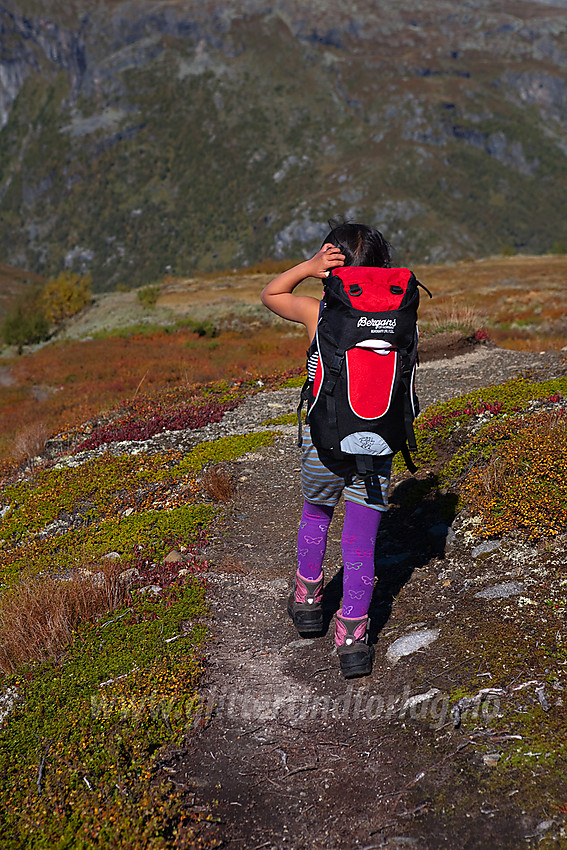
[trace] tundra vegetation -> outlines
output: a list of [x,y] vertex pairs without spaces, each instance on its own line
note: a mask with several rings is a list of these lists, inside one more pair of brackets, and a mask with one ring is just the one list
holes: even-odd
[[[3,722],[0,727],[0,797],[3,813],[4,845],[59,846],[182,846],[214,812],[183,807],[172,784],[163,782],[156,768],[163,753],[189,737],[200,705],[199,691],[207,645],[207,563],[200,553],[212,526],[235,492],[231,465],[238,457],[274,443],[279,418],[266,419],[265,430],[198,443],[184,453],[155,441],[163,432],[186,433],[213,422],[265,389],[302,384],[305,339],[275,323],[263,326],[243,311],[245,330],[218,329],[216,337],[183,326],[94,339],[60,339],[4,361],[14,382],[4,381],[0,411],[7,425],[0,499],[1,596],[0,659]],[[542,546],[567,530],[567,491],[563,472],[567,458],[566,378],[538,381],[525,377],[431,406],[417,419],[418,461],[428,472],[407,495],[408,511],[433,501],[470,520],[476,540],[508,537]],[[472,264],[483,283],[458,296],[463,267],[433,268],[425,281],[437,276],[447,310],[437,315],[424,306],[423,338],[455,333],[481,339],[497,330],[479,311],[514,309],[507,293],[519,301],[533,291],[533,268],[521,267],[529,282],[501,288],[485,285],[486,265]],[[526,311],[528,331],[542,344],[538,329],[541,313]],[[36,430],[21,425],[34,405],[41,413]],[[473,681],[450,695],[454,704],[475,691]],[[565,650],[545,644],[551,660],[562,661]],[[154,302],[139,304],[141,310],[158,310],[164,287]],[[561,600],[550,594],[547,602],[554,613],[561,609]],[[551,289],[558,273],[552,258],[548,267]],[[496,670],[499,663],[494,647],[484,647]],[[514,258],[501,262],[522,279]],[[531,715],[525,721],[535,736],[538,719]],[[502,631],[501,646],[509,648],[510,636]],[[58,391],[37,393],[43,382]],[[521,772],[520,756],[507,767]],[[557,746],[554,758],[559,767],[563,752]],[[256,298],[261,280],[254,278]]]

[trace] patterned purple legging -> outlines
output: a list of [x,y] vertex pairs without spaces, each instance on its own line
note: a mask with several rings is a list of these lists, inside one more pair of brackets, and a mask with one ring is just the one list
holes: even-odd
[[[341,543],[344,567],[342,615],[348,618],[357,618],[367,614],[372,595],[374,580],[374,553],[377,533],[381,517],[381,512],[349,500],[345,500],[345,519],[342,532]],[[323,560],[326,549],[328,531],[334,508],[329,506],[311,503],[304,501],[303,511],[298,534],[298,569],[300,576],[311,581],[321,576]]]

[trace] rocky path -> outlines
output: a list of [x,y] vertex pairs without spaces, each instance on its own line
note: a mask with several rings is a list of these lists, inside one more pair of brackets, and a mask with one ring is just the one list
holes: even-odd
[[[565,815],[550,808],[549,794],[536,799],[521,768],[499,773],[498,762],[517,742],[508,720],[508,710],[560,712],[561,680],[550,683],[545,658],[526,630],[525,656],[506,664],[491,655],[490,646],[505,646],[529,620],[519,609],[519,599],[529,611],[540,604],[536,592],[547,576],[548,587],[564,558],[564,541],[542,550],[505,540],[478,548],[456,518],[451,533],[439,536],[435,506],[405,516],[397,503],[396,489],[412,485],[407,476],[392,484],[392,506],[381,525],[377,558],[378,580],[371,610],[376,659],[372,676],[348,683],[341,677],[333,644],[332,616],[340,603],[340,508],[332,523],[326,561],[326,634],[315,639],[299,639],[284,608],[295,560],[295,537],[301,506],[295,429],[287,426],[274,446],[244,457],[234,466],[239,485],[236,499],[204,555],[212,561],[209,577],[214,636],[210,646],[204,708],[184,749],[170,753],[161,766],[189,806],[211,805],[215,820],[202,826],[203,845],[233,848],[424,848],[518,848],[544,841],[543,847],[561,847]],[[543,378],[566,371],[559,354],[533,355],[479,348],[464,356],[422,365],[419,384],[422,406],[528,371]],[[256,425],[265,417],[293,410],[298,391],[279,391],[255,398],[213,428],[222,433]],[[541,777],[542,788],[558,786],[553,776]],[[460,693],[477,693],[475,704],[464,702]],[[505,620],[511,628],[511,639],[500,630]]]

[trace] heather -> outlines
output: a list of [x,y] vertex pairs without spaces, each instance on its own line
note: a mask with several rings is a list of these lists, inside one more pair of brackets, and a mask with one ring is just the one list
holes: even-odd
[[[492,538],[514,533],[527,540],[537,540],[563,533],[567,527],[567,491],[564,472],[567,455],[567,379],[562,377],[545,381],[535,381],[519,378],[429,407],[416,421],[415,428],[418,449],[414,456],[417,463],[431,470],[429,478],[420,484],[414,500],[436,492],[441,501],[451,501],[450,492],[458,499],[458,506],[472,521],[477,538]],[[395,462],[398,471],[403,469],[403,461],[398,457]]]
[[[83,436],[86,445],[117,439],[134,439],[169,428],[192,426],[210,416],[218,416],[259,380],[270,387],[280,374],[303,365],[306,343],[302,328],[275,318],[259,305],[259,293],[271,276],[268,262],[262,266],[229,273],[188,278],[167,276],[147,288],[153,298],[140,300],[133,291],[100,296],[76,317],[65,320],[62,332],[37,350],[26,348],[22,356],[5,356],[0,371],[0,459],[29,459],[41,455],[46,439],[57,433],[79,430],[86,421],[92,423]],[[528,257],[519,255],[445,265],[417,266],[416,274],[434,293],[434,299],[423,298],[420,308],[420,328],[423,347],[443,341],[449,347],[464,337],[474,341],[488,338],[507,348],[535,350],[562,348],[567,342],[565,330],[565,256]],[[21,288],[22,271],[12,270],[0,279],[0,292],[12,285]],[[321,284],[310,280],[300,288],[307,294],[320,296]],[[139,406],[147,398],[154,406],[143,415]],[[202,386],[218,385],[204,393]],[[271,272],[282,270],[275,263]]]
[[[171,333],[161,330],[152,334],[51,344],[36,351],[2,363],[10,376],[6,382],[0,382],[0,459],[19,458],[27,451],[16,447],[18,436],[27,433],[34,425],[43,429],[46,437],[75,429],[89,421],[99,420],[101,438],[119,426],[127,439],[170,427],[196,427],[193,423],[206,423],[208,415],[217,417],[246,391],[253,388],[258,380],[275,382],[279,375],[303,363],[305,346],[303,338],[263,329],[254,334],[227,332],[218,339],[207,339],[186,328]],[[122,407],[124,411],[120,424],[109,425],[108,413]],[[202,384],[218,384],[218,389],[204,390]],[[44,445],[40,441],[34,454],[41,454]],[[147,411],[142,413],[142,399],[147,399]],[[30,450],[39,441],[31,439]],[[92,429],[85,437],[92,438]]]
[[[109,453],[103,440],[97,444],[102,455],[61,453],[41,466],[29,465],[1,489],[0,548],[2,552],[0,650],[3,713],[0,729],[0,795],[4,847],[103,846],[186,847],[209,812],[184,809],[175,790],[158,768],[164,749],[181,745],[199,721],[200,690],[209,630],[206,591],[207,562],[200,554],[225,498],[227,465],[242,455],[273,442],[274,432],[260,431],[201,442],[188,452],[164,451],[146,441],[147,451]],[[127,411],[129,424],[145,423],[138,445],[154,433],[156,421],[155,399],[138,397]],[[201,424],[215,418],[215,406],[197,405]],[[186,431],[194,421],[184,418],[178,421]],[[161,402],[170,410],[172,399],[173,393]],[[145,424],[151,411],[154,431]],[[78,442],[68,435],[63,442]]]
[[[206,617],[203,580],[189,568],[184,576],[170,575],[154,568],[150,579],[162,588],[158,599],[131,586],[125,606],[92,622],[77,625],[69,645],[56,660],[46,660],[5,678],[4,686],[18,697],[12,716],[0,731],[4,847],[31,846],[131,846],[170,847],[177,828],[198,822],[203,815],[184,813],[174,792],[154,771],[162,747],[182,741],[198,705],[197,687],[202,673]],[[138,586],[147,580],[143,550],[129,563],[140,566]]]
[[[179,387],[154,396],[139,395],[114,410],[51,441],[44,459],[13,470],[3,486],[0,537],[3,566],[2,627],[0,635],[3,690],[12,707],[0,730],[2,767],[0,785],[6,846],[18,847],[24,839],[37,848],[53,845],[179,847],[195,845],[203,824],[212,822],[214,807],[184,805],[178,786],[168,780],[164,765],[187,745],[203,721],[201,690],[208,649],[207,562],[200,552],[236,489],[230,465],[240,457],[273,445],[275,432],[251,430],[254,423],[243,420],[244,432],[196,443],[183,451],[163,445],[158,438],[178,421],[180,441],[193,432],[186,414],[193,411],[197,428],[215,418],[221,405],[231,410],[265,388],[253,381],[209,384],[187,391]],[[566,378],[541,381],[519,378],[428,407],[417,421],[419,476],[403,509],[410,528],[416,512],[452,509],[477,541],[487,537],[540,543],[566,531],[567,494],[559,476],[567,458],[564,399],[567,394]],[[520,724],[506,707],[509,728],[532,739],[538,736],[532,715]],[[483,685],[476,680],[454,684],[449,697],[455,704]],[[290,374],[267,380],[268,386],[298,386],[303,376]],[[522,762],[527,745],[504,763],[509,771]],[[288,413],[265,418],[265,425],[289,422]],[[493,652],[489,668],[497,675],[500,661]],[[508,632],[500,638],[510,657]],[[545,598],[557,608],[551,589]],[[279,451],[270,461],[281,465]],[[459,633],[452,638],[459,652]]]
[[224,413],[235,408],[238,402],[235,398],[224,402],[220,401],[211,401],[199,404],[192,404],[173,411],[163,412],[155,412],[141,420],[135,415],[128,416],[125,420],[95,429],[92,435],[78,444],[76,451],[93,449],[107,443],[129,440],[146,440],[157,434],[167,430],[195,429],[210,423],[220,421]]
[[471,442],[469,456],[480,456],[465,475],[460,491],[462,501],[477,521],[477,530],[482,537],[498,537],[518,531],[522,532],[531,540],[557,535],[567,529],[567,480],[565,474],[567,459],[567,411],[564,406],[485,426]]

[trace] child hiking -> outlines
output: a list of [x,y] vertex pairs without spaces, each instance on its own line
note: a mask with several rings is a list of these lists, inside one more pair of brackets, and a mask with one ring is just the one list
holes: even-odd
[[[304,501],[297,542],[297,567],[287,609],[300,635],[322,632],[323,563],[331,518],[342,493],[346,502],[341,544],[344,571],[342,608],[335,614],[335,640],[341,671],[345,678],[370,674],[375,650],[368,641],[368,615],[375,579],[374,552],[380,520],[388,505],[388,492],[393,454],[405,444],[416,412],[418,403],[413,393],[413,372],[417,346],[416,318],[417,282],[408,269],[390,269],[390,247],[380,232],[363,224],[345,223],[334,226],[318,252],[310,259],[296,265],[272,280],[262,292],[262,303],[280,317],[305,325],[311,343],[307,361],[308,378],[301,397],[309,402],[302,442],[301,482]],[[294,293],[295,288],[309,276],[325,281],[323,300]]]

